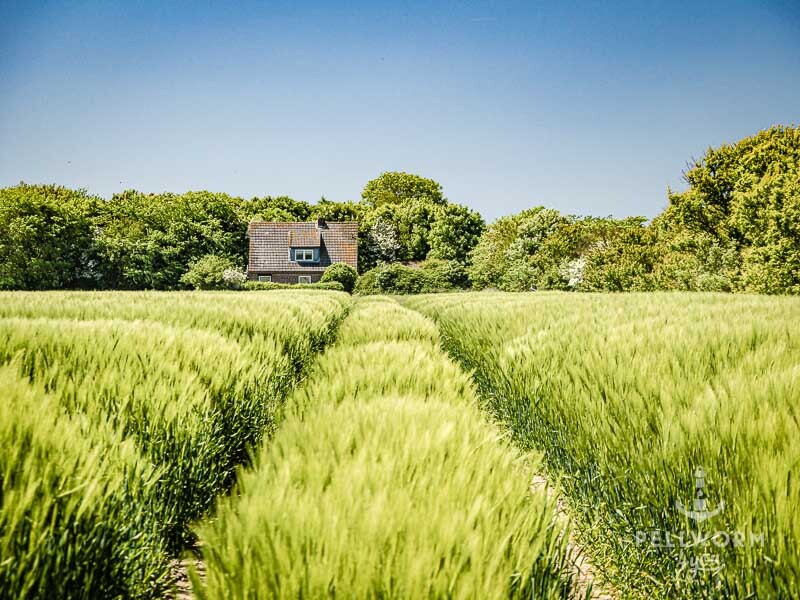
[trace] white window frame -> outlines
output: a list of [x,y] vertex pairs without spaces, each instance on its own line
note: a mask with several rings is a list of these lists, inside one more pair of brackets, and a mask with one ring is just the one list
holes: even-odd
[[314,249],[294,249],[294,256],[295,262],[314,262]]
[[258,275],[258,281],[261,282],[272,282],[272,276],[270,275]]
[[311,275],[299,275],[298,278],[298,283],[305,283],[309,284],[312,283],[312,279]]

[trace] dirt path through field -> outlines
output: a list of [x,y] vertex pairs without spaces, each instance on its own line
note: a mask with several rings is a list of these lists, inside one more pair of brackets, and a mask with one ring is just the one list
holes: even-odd
[[173,593],[167,595],[167,600],[190,600],[195,597],[192,590],[192,584],[189,575],[189,569],[193,568],[203,582],[205,573],[205,564],[198,552],[194,557],[189,557],[182,559],[173,559],[171,566],[171,574],[173,578],[175,589]]
[[[570,533],[567,543],[567,554],[572,570],[572,574],[576,583],[576,588],[574,592],[574,598],[587,598],[587,592],[592,600],[613,600],[619,596],[610,586],[600,583],[597,573],[597,569],[578,541],[574,534]],[[557,510],[556,519],[567,519],[568,515],[566,503],[544,476],[536,474],[530,486],[533,492],[544,490],[548,497],[555,502]]]

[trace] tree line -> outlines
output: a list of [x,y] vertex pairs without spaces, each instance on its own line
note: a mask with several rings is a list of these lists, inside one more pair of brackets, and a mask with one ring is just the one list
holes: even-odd
[[668,193],[669,206],[651,222],[643,217],[604,218],[567,215],[541,205],[497,220],[487,227],[479,213],[446,199],[438,182],[409,173],[387,172],[367,183],[358,202],[302,202],[283,196],[245,199],[220,193],[200,192],[150,194],[129,190],[105,200],[87,192],[53,185],[20,185],[0,189],[0,289],[179,289],[187,287],[187,272],[201,261],[215,256],[221,263],[241,269],[247,264],[247,225],[251,220],[307,221],[319,216],[329,221],[358,220],[360,291],[415,292],[457,287],[492,288],[513,291],[552,289],[587,291],[686,290],[797,294],[800,290],[800,128],[774,127],[735,143],[710,150],[685,171],[686,191]]

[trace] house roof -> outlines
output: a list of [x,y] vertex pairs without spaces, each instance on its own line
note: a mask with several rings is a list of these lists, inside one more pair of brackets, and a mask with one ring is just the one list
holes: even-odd
[[[251,222],[249,226],[249,259],[248,272],[290,272],[305,273],[320,272],[332,263],[343,262],[357,268],[358,242],[358,222],[323,222],[320,227],[316,222]],[[320,247],[320,263],[300,264],[290,260],[289,249],[298,247]]]
[[321,243],[321,236],[319,230],[315,227],[310,231],[304,227],[305,228],[290,229],[288,232],[288,246],[293,248],[314,247],[312,248],[320,247]]

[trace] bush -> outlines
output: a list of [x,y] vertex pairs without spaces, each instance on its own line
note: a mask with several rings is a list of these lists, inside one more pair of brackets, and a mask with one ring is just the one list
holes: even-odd
[[193,288],[201,290],[241,289],[247,281],[245,273],[239,269],[231,259],[213,254],[207,254],[190,265],[190,269],[181,277],[181,283]]
[[320,282],[336,282],[341,283],[345,291],[352,292],[358,277],[357,271],[351,266],[344,263],[336,263],[329,266],[325,271],[321,278]]
[[426,277],[422,270],[396,263],[384,264],[374,268],[361,276],[356,284],[355,291],[361,294],[410,294],[421,293],[425,287]]
[[241,289],[247,281],[246,273],[239,269],[235,268],[224,269],[222,274],[222,278],[227,287],[231,289]]
[[377,279],[378,267],[376,267],[367,271],[359,276],[359,277],[354,288],[354,293],[363,295],[376,294],[381,293],[377,288]]
[[376,294],[411,294],[447,291],[468,286],[468,278],[464,267],[455,261],[448,261],[436,259],[430,259],[420,264],[418,268],[404,265],[397,263],[381,265],[365,273],[359,278],[355,288],[355,292],[363,295]]
[[336,281],[320,282],[308,284],[290,284],[271,282],[247,281],[243,288],[249,291],[263,291],[283,289],[317,289],[333,291],[339,291],[344,292],[345,288],[340,282]]
[[419,265],[428,280],[425,291],[433,291],[450,290],[458,288],[468,288],[470,282],[465,268],[463,264],[457,261],[450,261],[438,259],[428,259]]

